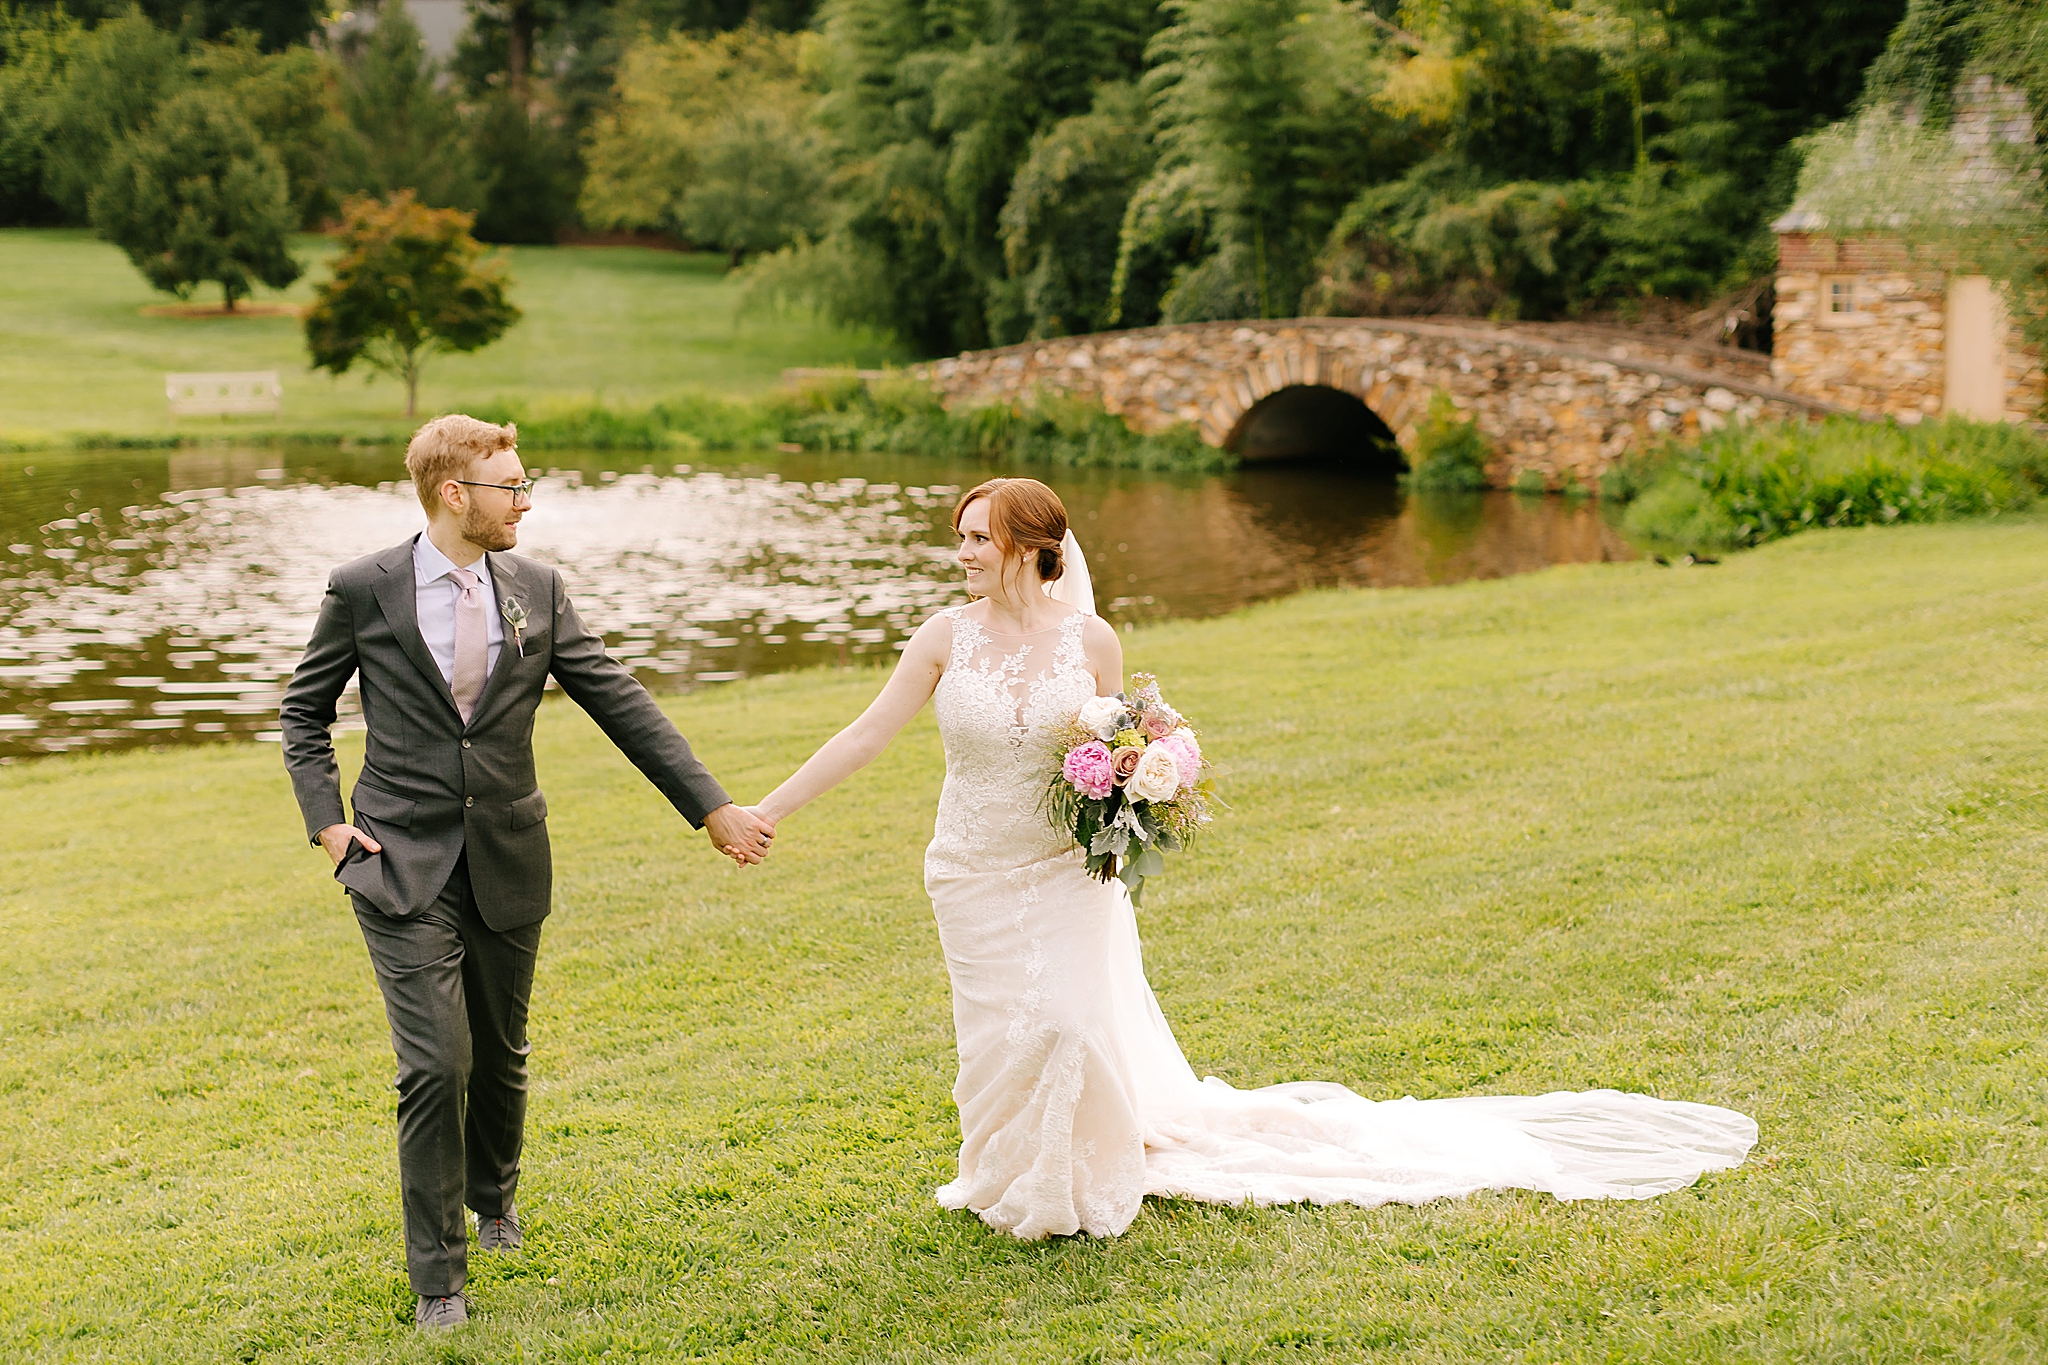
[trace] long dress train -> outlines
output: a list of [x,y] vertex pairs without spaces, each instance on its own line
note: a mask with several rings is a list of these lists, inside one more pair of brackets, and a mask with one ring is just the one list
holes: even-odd
[[1129,1227],[1147,1193],[1226,1203],[1416,1203],[1491,1188],[1529,1188],[1563,1199],[1643,1198],[1688,1186],[1704,1172],[1738,1166],[1758,1137],[1755,1122],[1729,1109],[1608,1090],[1540,1095],[1373,1102],[1336,1083],[1302,1081],[1242,1091],[1190,1069],[1145,979],[1133,908],[1120,883],[1099,884],[1038,810],[1050,732],[1096,690],[1083,653],[1081,612],[1032,637],[998,636],[954,607],[950,658],[934,697],[948,767],[925,872],[951,980],[960,1069],[954,1092],[963,1130],[958,1177],[936,1193],[944,1207],[971,1209],[989,1224],[1025,1239],[1079,1232],[1115,1236]]

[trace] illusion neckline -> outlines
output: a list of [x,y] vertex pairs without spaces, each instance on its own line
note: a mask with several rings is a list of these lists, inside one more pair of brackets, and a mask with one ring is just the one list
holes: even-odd
[[975,618],[966,616],[966,604],[960,610],[960,616],[985,634],[998,638],[1013,639],[1027,639],[1063,630],[1069,622],[1089,614],[1078,609],[1061,618],[1054,626],[1031,632],[1003,632],[994,630]]

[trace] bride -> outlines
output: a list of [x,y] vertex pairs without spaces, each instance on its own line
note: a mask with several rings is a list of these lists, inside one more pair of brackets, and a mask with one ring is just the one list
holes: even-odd
[[1133,908],[1121,882],[1087,877],[1080,852],[1039,811],[1052,731],[1090,697],[1122,690],[1122,653],[1117,632],[1094,612],[1086,569],[1057,495],[1036,480],[997,478],[967,492],[953,514],[970,603],[939,612],[919,627],[877,700],[754,809],[778,824],[870,762],[931,698],[946,752],[946,775],[924,873],[951,981],[959,1063],[953,1094],[963,1128],[957,1175],[936,1197],[1020,1238],[1125,1232],[1148,1194],[1224,1203],[1416,1203],[1491,1188],[1532,1188],[1562,1199],[1647,1197],[1689,1186],[1704,1172],[1738,1166],[1758,1136],[1752,1120],[1727,1109],[1606,1090],[1540,1096],[1371,1101],[1334,1082],[1296,1082],[1243,1091],[1190,1070],[1145,979]]

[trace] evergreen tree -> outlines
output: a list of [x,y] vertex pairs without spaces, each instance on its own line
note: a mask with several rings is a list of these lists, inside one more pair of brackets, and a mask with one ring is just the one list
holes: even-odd
[[567,138],[545,115],[535,116],[509,91],[494,91],[481,102],[469,128],[469,145],[476,173],[482,182],[475,231],[480,240],[497,243],[552,243],[575,218],[577,164]]
[[287,235],[296,225],[285,169],[227,94],[195,88],[168,100],[147,131],[124,141],[91,199],[92,218],[102,235],[121,247],[154,287],[185,297],[201,282],[219,282],[228,311],[259,282],[279,289],[296,280],[303,269],[287,250]]
[[424,41],[400,0],[383,0],[375,28],[345,53],[339,103],[347,128],[337,155],[340,189],[380,196],[411,189],[422,204],[473,210],[481,203],[483,187],[471,157],[466,127],[454,93],[441,87],[439,67],[424,52]]

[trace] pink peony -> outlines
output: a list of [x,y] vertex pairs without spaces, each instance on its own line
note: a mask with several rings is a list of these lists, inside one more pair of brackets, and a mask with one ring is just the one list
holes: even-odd
[[1191,730],[1183,728],[1159,740],[1158,744],[1173,755],[1179,770],[1181,785],[1185,788],[1192,787],[1198,780],[1203,761],[1196,737]]
[[1182,717],[1163,701],[1155,704],[1147,706],[1143,714],[1143,725],[1152,740],[1164,739],[1182,725]]
[[1091,740],[1068,752],[1063,764],[1063,776],[1083,795],[1096,799],[1107,797],[1115,787],[1113,763],[1108,747],[1100,741]]

